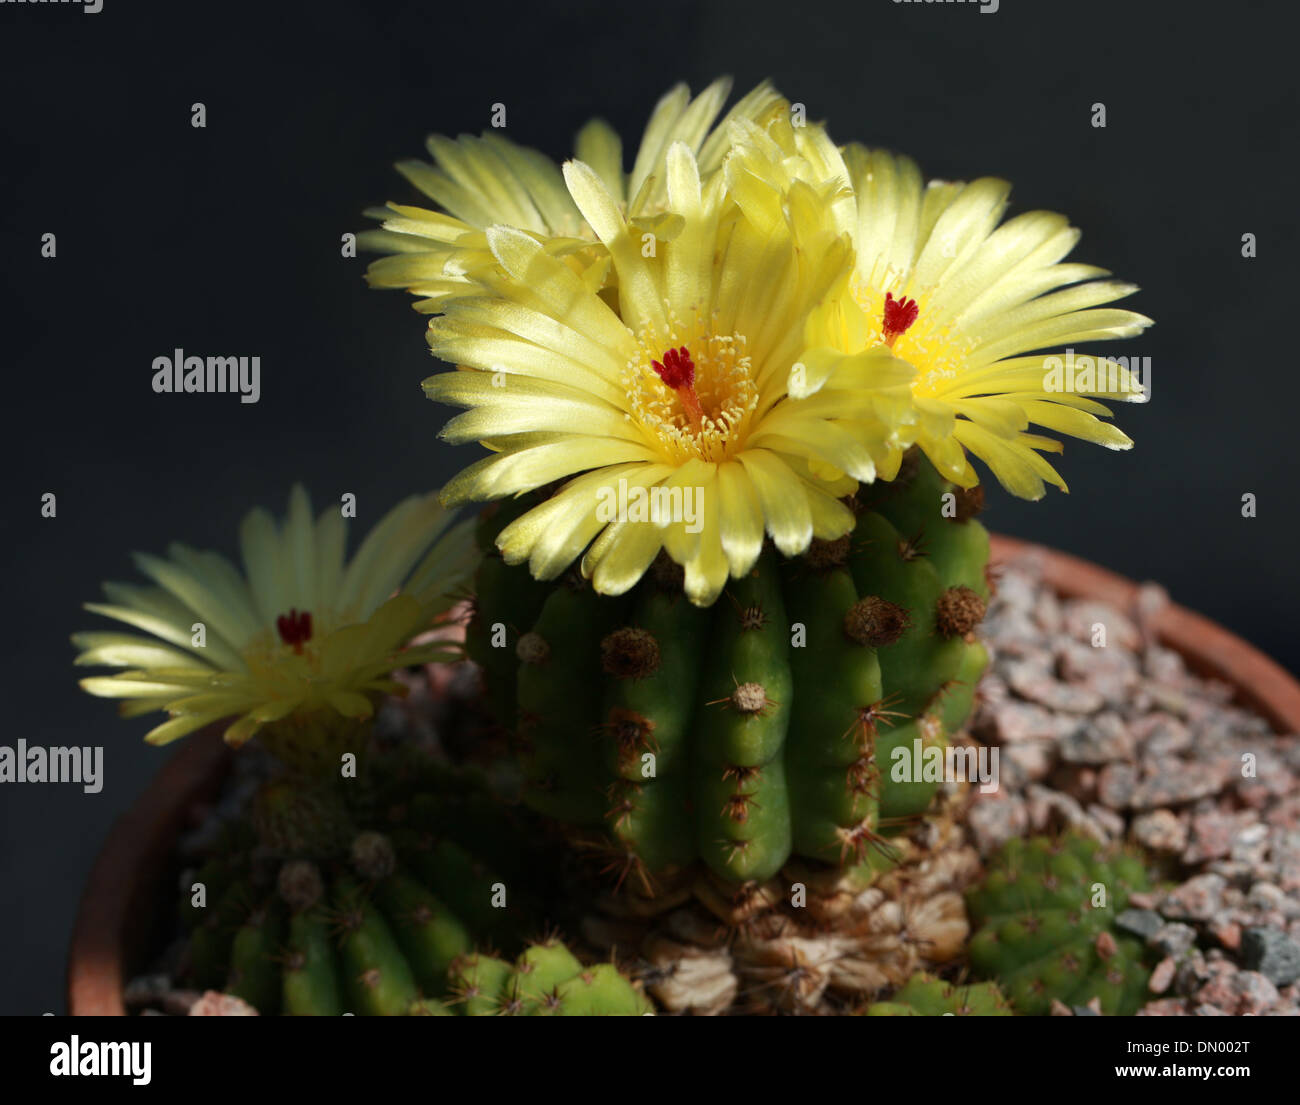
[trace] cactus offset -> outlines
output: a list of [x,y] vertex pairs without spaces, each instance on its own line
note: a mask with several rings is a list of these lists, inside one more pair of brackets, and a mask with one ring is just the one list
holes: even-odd
[[864,1010],[866,1016],[1012,1016],[1011,1006],[994,983],[957,985],[924,973],[917,973],[887,1001],[873,1003]]
[[1146,870],[1137,856],[1118,850],[1106,850],[1091,839],[1070,835],[1055,840],[1043,837],[1011,840],[991,858],[985,882],[967,894],[972,923],[982,926],[971,940],[970,961],[978,973],[998,980],[1019,1014],[1045,1015],[1055,998],[1068,1006],[1084,1005],[1096,998],[1104,1015],[1133,1015],[1140,1004],[1148,979],[1141,943],[1114,930],[1114,917],[1125,908],[1130,892],[1148,889]]
[[[190,932],[191,980],[199,987],[225,989],[266,1014],[317,1015],[357,1014],[400,1015],[418,1000],[445,995],[449,964],[483,940],[512,950],[521,946],[521,931],[536,924],[537,903],[529,875],[532,830],[519,824],[468,776],[423,763],[414,772],[396,755],[397,773],[362,796],[361,807],[386,807],[385,832],[354,830],[342,849],[336,846],[340,824],[354,822],[358,809],[323,805],[294,788],[275,779],[259,793],[252,818],[228,827],[215,854],[196,871],[194,882],[203,884],[207,906],[198,909],[187,893],[181,916]],[[273,804],[277,816],[267,816],[266,805]]]
[[[379,833],[360,834],[355,874],[340,866],[327,868],[307,860],[292,860],[280,865],[274,888],[255,888],[254,879],[237,879],[220,895],[211,916],[190,935],[193,982],[205,988],[220,988],[247,1001],[263,1014],[334,1015],[349,1011],[359,1014],[398,1015],[420,996],[445,992],[447,966],[474,944],[471,930],[424,882],[397,867],[392,845]],[[390,862],[374,864],[376,854],[387,848]],[[486,899],[490,882],[479,888]]]
[[[277,892],[247,912],[248,884],[236,884],[224,899],[218,915],[225,918],[223,953],[205,955],[199,985],[218,985],[211,972],[224,973],[224,989],[265,1014],[306,1015],[557,1015],[568,1016],[641,1015],[653,1011],[649,1001],[610,963],[584,967],[564,945],[553,939],[526,947],[513,963],[474,951],[470,929],[418,880],[394,869],[373,881],[340,871],[327,878],[309,861],[294,861],[281,867]],[[368,834],[370,858],[383,849],[380,834]],[[242,923],[228,923],[243,913]]]
[[[895,483],[872,488],[852,533],[837,542],[816,541],[805,556],[783,561],[772,548],[709,609],[694,608],[681,594],[680,570],[663,558],[627,596],[599,597],[573,576],[545,588],[490,555],[483,560],[469,650],[482,666],[500,719],[513,714],[530,807],[601,839],[621,874],[634,870],[645,893],[702,862],[718,881],[731,886],[770,879],[793,855],[835,865],[860,864],[898,822],[924,812],[940,784],[933,778],[893,779],[890,766],[925,749],[942,748],[966,717],[987,656],[971,632],[985,611],[988,535],[972,517],[978,498],[943,481],[924,458],[913,456]],[[479,531],[487,540],[532,503],[524,499],[498,506]]]
[[562,942],[553,938],[528,946],[513,963],[477,952],[461,957],[450,967],[450,998],[443,1002],[424,1002],[412,1012],[439,1015],[451,1013],[467,1016],[497,1015],[518,1016],[637,1016],[654,1012],[649,1000],[609,962],[585,967]]

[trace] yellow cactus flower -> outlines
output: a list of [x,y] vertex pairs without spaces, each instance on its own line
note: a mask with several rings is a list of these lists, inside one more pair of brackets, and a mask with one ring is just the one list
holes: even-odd
[[[685,571],[686,593],[702,606],[717,598],[729,577],[751,570],[767,534],[787,556],[803,552],[814,537],[834,539],[850,531],[854,516],[840,498],[875,473],[872,444],[838,424],[840,413],[819,399],[791,402],[786,387],[811,311],[848,278],[852,263],[848,239],[829,222],[829,209],[812,186],[796,186],[780,211],[763,206],[761,180],[749,180],[743,205],[729,187],[727,170],[705,176],[690,146],[678,141],[665,155],[663,211],[671,228],[665,239],[644,237],[601,172],[578,160],[562,170],[573,203],[610,258],[617,295],[600,293],[528,231],[496,226],[485,235],[495,263],[477,274],[478,295],[450,300],[428,328],[433,353],[461,368],[425,381],[428,396],[471,409],[448,422],[442,435],[454,443],[481,441],[494,454],[468,468],[444,488],[444,501],[491,500],[567,480],[550,498],[506,527],[497,543],[509,563],[528,561],[536,578],[554,578],[577,558],[598,592],[616,594],[632,588],[662,547]],[[638,502],[652,511],[648,519],[635,513]],[[743,175],[762,167],[755,159]]]
[[453,605],[471,573],[475,559],[470,522],[457,525],[432,495],[411,497],[394,508],[372,530],[350,561],[345,558],[346,524],[340,508],[327,509],[314,519],[306,490],[295,485],[290,496],[287,517],[279,528],[269,512],[255,508],[243,521],[240,534],[244,573],[222,555],[173,543],[166,558],[137,554],[136,564],[155,586],[105,583],[108,604],[87,603],[86,609],[126,624],[150,636],[119,632],[82,632],[72,638],[81,651],[75,663],[128,669],[115,675],[86,678],[80,685],[93,695],[121,699],[120,713],[129,717],[164,709],[171,717],[145,735],[149,743],[164,744],[214,722],[232,719],[223,736],[236,747],[260,732],[266,742],[290,744],[343,731],[372,716],[379,696],[400,689],[389,677],[394,668],[453,657],[444,643],[405,647]]
[[[382,229],[365,232],[357,239],[363,247],[390,255],[370,264],[366,278],[373,287],[405,289],[421,298],[415,305],[420,312],[437,313],[449,296],[470,292],[469,277],[493,261],[485,232],[494,225],[510,226],[535,238],[599,291],[614,275],[606,252],[567,190],[559,167],[548,157],[489,131],[478,137],[429,137],[427,144],[434,165],[411,159],[397,163],[396,169],[442,210],[395,204],[365,212],[382,222]],[[738,119],[763,117],[781,98],[765,81],[741,99],[717,126],[713,126],[731,89],[731,81],[718,79],[692,100],[687,85],[679,84],[662,97],[651,114],[630,172],[624,172],[621,138],[606,122],[597,118],[584,126],[577,136],[575,157],[590,167],[630,221],[642,231],[662,234],[666,231],[664,162],[669,147],[680,141],[694,153],[702,175],[717,169],[726,151],[729,122]]]
[[[1039,453],[1062,451],[1059,441],[1029,431],[1030,424],[1123,450],[1133,442],[1103,418],[1111,413],[1099,398],[1141,402],[1146,396],[1140,374],[1125,362],[1074,352],[1072,343],[1135,336],[1152,322],[1141,314],[1101,306],[1133,293],[1136,286],[1108,279],[1106,270],[1062,261],[1080,237],[1064,216],[1035,210],[1001,223],[1010,185],[988,177],[967,184],[932,182],[927,186],[911,159],[851,145],[844,156],[856,202],[853,232],[856,255],[854,278],[841,295],[828,299],[810,319],[807,356],[789,391],[804,398],[828,389],[845,401],[868,398],[882,364],[911,366],[911,410],[895,409],[891,444],[899,449],[916,443],[945,476],[965,487],[979,482],[966,452],[982,460],[1009,491],[1028,500],[1042,497],[1045,480],[1065,489],[1064,480]],[[1044,351],[1070,345],[1061,357]]]

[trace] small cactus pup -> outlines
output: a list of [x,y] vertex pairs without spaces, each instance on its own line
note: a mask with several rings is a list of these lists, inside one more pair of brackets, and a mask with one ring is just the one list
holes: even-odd
[[1147,873],[1139,856],[1071,833],[1058,838],[1010,839],[990,860],[984,882],[967,893],[972,924],[979,927],[968,948],[971,965],[980,976],[997,980],[1020,1015],[1047,1015],[1055,999],[1072,1008],[1097,1000],[1103,1015],[1133,1015],[1140,1006],[1149,975],[1140,942],[1116,930],[1113,919],[1126,907],[1130,893],[1149,889]]
[[[448,973],[451,964],[485,941],[507,948],[522,947],[520,932],[535,923],[528,876],[517,864],[498,870],[445,832],[449,811],[461,809],[453,797],[421,793],[393,806],[398,825],[389,832],[366,830],[354,833],[343,856],[327,861],[273,855],[246,821],[228,827],[220,848],[196,874],[183,898],[182,915],[190,931],[190,982],[199,987],[223,990],[248,1002],[265,1015],[404,1015],[426,1011],[415,1004],[450,995]],[[524,831],[499,808],[498,841],[522,856],[529,850]],[[481,841],[498,854],[471,815],[463,840]],[[194,891],[201,885],[213,908],[194,908]]]
[[871,1003],[863,1012],[869,1016],[1012,1016],[1011,1006],[995,984],[990,982],[967,984],[952,983],[925,973],[917,973],[887,1001]]
[[479,1016],[640,1016],[653,1014],[653,1006],[639,989],[610,962],[586,966],[556,937],[529,946],[512,962],[480,953],[465,954],[452,964],[448,979],[451,996],[443,1001],[425,1001],[411,1010],[413,1014]]

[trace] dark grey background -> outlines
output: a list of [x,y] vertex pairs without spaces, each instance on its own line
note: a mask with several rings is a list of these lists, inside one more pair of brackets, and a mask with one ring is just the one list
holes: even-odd
[[[733,73],[742,91],[767,75],[839,137],[907,150],[934,176],[1002,175],[1013,181],[1015,211],[1039,206],[1068,213],[1085,234],[1074,259],[1102,264],[1146,289],[1129,302],[1158,321],[1144,338],[1113,350],[1153,357],[1154,401],[1118,414],[1138,446],[1127,455],[1069,442],[1060,467],[1074,491],[1027,505],[993,491],[990,525],[1168,585],[1172,593],[1297,668],[1293,425],[1300,395],[1294,357],[1296,80],[1286,34],[1232,7],[1005,1],[995,15],[968,4],[659,3],[469,4],[326,2],[280,5],[105,3],[104,13],[0,4],[0,76],[3,176],[0,241],[5,367],[4,742],[104,744],[107,786],[95,797],[68,785],[0,788],[0,1014],[61,1011],[64,954],[79,890],[113,817],[128,806],[166,754],[140,744],[148,719],[126,723],[76,688],[68,634],[97,620],[79,610],[104,578],[133,579],[129,550],[159,551],[171,538],[234,552],[237,521],[255,503],[282,508],[291,481],[302,477],[322,500],[355,491],[364,525],[409,492],[436,486],[478,453],[434,440],[446,412],[423,400],[418,383],[434,368],[406,296],[365,290],[362,261],[340,258],[340,234],[361,228],[364,205],[417,196],[389,167],[396,158],[421,155],[425,133],[484,130],[494,101],[507,104],[510,137],[563,157],[584,120],[603,113],[633,145],[652,103],[673,82]],[[262,402],[243,406],[232,396],[157,396],[150,391],[151,359],[174,349],[262,357]],[[57,260],[38,256],[43,232],[58,234]],[[38,516],[44,491],[58,494],[58,519]],[[1258,235],[1259,258],[1241,259],[1242,233]],[[1241,518],[1240,495],[1258,495],[1259,518]],[[207,129],[190,127],[192,102],[207,104]],[[1107,129],[1089,126],[1094,101],[1107,104]]]

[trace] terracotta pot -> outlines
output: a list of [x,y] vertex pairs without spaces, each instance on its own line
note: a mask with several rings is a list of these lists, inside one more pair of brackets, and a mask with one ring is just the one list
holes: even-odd
[[134,805],[116,821],[97,859],[79,905],[68,962],[67,993],[69,1014],[91,1016],[125,1016],[122,988],[158,947],[159,925],[165,923],[176,906],[176,894],[165,878],[173,863],[173,849],[178,835],[188,827],[192,806],[215,797],[224,780],[230,750],[221,742],[219,729],[215,727],[190,736],[167,761]]
[[[167,919],[175,901],[174,889],[166,884],[176,835],[187,825],[190,807],[214,796],[221,786],[228,752],[214,730],[189,738],[161,770],[132,809],[117,821],[96,863],[80,904],[68,963],[68,1004],[71,1015],[124,1015],[122,989],[157,946],[156,924]],[[1160,642],[1180,652],[1193,670],[1235,686],[1239,699],[1265,716],[1281,732],[1300,732],[1300,683],[1253,647],[1217,625],[1177,605],[1168,606],[1155,617],[1154,628]],[[993,562],[1004,562],[1032,550],[1042,556],[1045,581],[1063,596],[1096,598],[1123,610],[1132,609],[1138,585],[1086,561],[1013,539],[994,536]]]

